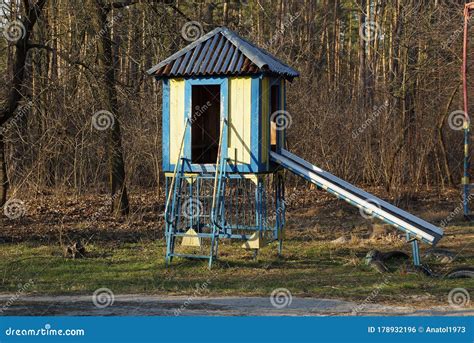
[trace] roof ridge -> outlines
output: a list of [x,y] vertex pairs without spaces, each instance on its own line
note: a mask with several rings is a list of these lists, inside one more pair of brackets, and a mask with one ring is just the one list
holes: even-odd
[[164,60],[159,63],[148,70],[147,69],[147,73],[150,75],[165,65],[187,53],[190,50],[194,48],[198,45],[202,43],[211,38],[222,31],[222,27],[217,27],[211,31],[200,37],[200,38],[189,44]]
[[[223,35],[230,40],[226,35],[226,33],[230,33],[235,36],[235,38],[239,39],[243,41],[259,52],[267,57],[272,58],[272,59],[288,68],[292,69],[292,68],[270,53],[264,49],[254,44],[248,40],[246,38],[242,37],[233,31],[226,27],[222,27],[221,26]],[[244,52],[245,56],[247,57],[261,68],[264,67],[258,65],[257,61],[254,61],[249,54]]]
[[[229,43],[235,48],[235,57],[230,61],[227,57],[224,62],[221,57],[218,63],[226,63],[222,68],[232,68],[226,72],[237,73],[242,71],[241,67],[243,62],[242,57],[247,59],[262,72],[272,72],[276,74],[284,75],[291,78],[299,76],[298,72],[268,52],[242,37],[233,31],[226,27],[217,27],[164,60],[151,68],[146,72],[150,75],[155,73],[164,67],[173,63],[194,49],[199,49],[199,45],[206,44],[203,46],[209,46],[208,41],[220,33],[226,40]],[[168,71],[156,73],[162,75],[171,73]],[[205,62],[198,59],[197,63],[208,63],[207,59]],[[195,68],[198,72],[201,68]],[[240,59],[237,51],[241,54]],[[224,71],[221,67],[220,72]],[[195,60],[190,63],[196,63]],[[170,74],[176,74],[174,71]]]

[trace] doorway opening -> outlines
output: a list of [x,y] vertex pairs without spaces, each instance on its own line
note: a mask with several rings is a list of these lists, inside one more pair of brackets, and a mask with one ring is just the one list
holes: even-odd
[[191,117],[191,157],[192,163],[199,164],[215,164],[217,160],[220,130],[220,85],[192,85],[192,92]]

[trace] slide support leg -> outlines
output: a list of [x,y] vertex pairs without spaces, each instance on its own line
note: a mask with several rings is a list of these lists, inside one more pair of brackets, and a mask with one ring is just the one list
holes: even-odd
[[418,240],[414,239],[411,239],[411,236],[408,232],[406,236],[408,242],[411,241],[412,249],[413,260],[413,264],[416,266],[420,266],[421,265],[420,260],[419,249]]

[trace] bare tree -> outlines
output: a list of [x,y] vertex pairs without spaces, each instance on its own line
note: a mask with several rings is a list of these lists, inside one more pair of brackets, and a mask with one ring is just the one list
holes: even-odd
[[[43,8],[47,0],[39,0],[34,3],[28,0],[24,0],[23,4],[25,14],[21,22],[20,26],[23,31],[21,37],[15,42],[15,54],[12,62],[13,66],[12,77],[8,85],[10,91],[7,102],[0,111],[0,127],[4,125],[8,120],[12,119],[22,99],[24,85],[25,65],[29,49],[29,41],[35,25],[43,10]],[[6,201],[9,184],[7,174],[5,144],[3,131],[0,131],[0,205],[2,206]]]

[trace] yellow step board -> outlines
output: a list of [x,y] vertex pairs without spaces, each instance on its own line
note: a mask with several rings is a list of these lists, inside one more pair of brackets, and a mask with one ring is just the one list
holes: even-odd
[[259,232],[256,232],[250,236],[248,240],[244,243],[243,243],[241,247],[245,249],[252,250],[259,249],[264,246],[264,243],[260,236]]
[[186,236],[183,237],[181,245],[183,246],[194,247],[201,247],[201,241],[197,234],[195,230],[191,228],[186,232]]

